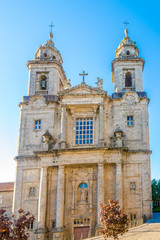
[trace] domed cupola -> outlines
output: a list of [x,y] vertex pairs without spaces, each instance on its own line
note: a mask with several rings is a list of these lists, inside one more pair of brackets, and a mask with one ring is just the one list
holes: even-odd
[[139,54],[139,51],[136,45],[136,42],[133,42],[128,35],[128,31],[129,30],[125,29],[125,36],[119,45],[115,53],[115,57],[118,58],[137,58]]
[[49,40],[45,43],[39,47],[35,55],[35,59],[33,60],[38,60],[43,61],[50,60],[48,61],[53,60],[58,61],[61,65],[63,62],[60,52],[55,48],[54,43],[52,40],[53,36],[53,35],[50,31],[49,36]]

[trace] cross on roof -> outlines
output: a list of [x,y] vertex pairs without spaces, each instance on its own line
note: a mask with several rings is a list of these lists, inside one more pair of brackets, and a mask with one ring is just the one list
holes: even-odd
[[127,29],[127,25],[130,23],[128,21],[127,23],[127,19],[125,22],[122,23],[126,25],[126,27]]
[[84,72],[86,71],[83,70],[83,73],[78,74],[81,76],[83,76],[83,83],[85,80],[85,76],[89,74]]
[[51,22],[51,25],[48,26],[51,28],[51,34],[52,32],[52,27],[56,26],[52,24],[52,20]]

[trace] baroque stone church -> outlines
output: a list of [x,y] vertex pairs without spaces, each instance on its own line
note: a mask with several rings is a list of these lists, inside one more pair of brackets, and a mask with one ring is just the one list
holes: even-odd
[[[96,87],[88,86],[83,80],[79,85],[72,87],[69,79],[67,79],[62,65],[63,61],[60,53],[56,48],[53,41],[53,34],[49,33],[49,40],[38,48],[34,59],[27,62],[29,73],[28,96],[24,96],[20,104],[20,119],[18,153],[15,159],[16,163],[16,175],[13,200],[13,213],[17,214],[18,209],[29,210],[36,218],[35,222],[28,227],[32,239],[78,240],[94,236],[99,228],[99,202],[105,202],[109,199],[118,199],[122,208],[131,220],[145,217],[147,219],[151,217],[151,194],[150,161],[148,107],[149,100],[143,89],[143,82],[142,73],[145,61],[140,57],[136,43],[131,40],[126,29],[124,37],[115,52],[115,58],[112,63],[112,81],[114,85],[114,92],[111,97],[103,88],[103,79],[97,78]],[[86,75],[83,71],[82,76]]]

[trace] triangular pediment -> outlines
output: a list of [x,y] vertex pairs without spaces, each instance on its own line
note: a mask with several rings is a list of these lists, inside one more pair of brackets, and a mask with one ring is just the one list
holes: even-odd
[[80,83],[82,84],[73,87],[69,89],[64,90],[58,93],[61,95],[79,95],[94,94],[106,94],[106,91],[103,90],[99,88],[95,88],[85,84],[86,83]]

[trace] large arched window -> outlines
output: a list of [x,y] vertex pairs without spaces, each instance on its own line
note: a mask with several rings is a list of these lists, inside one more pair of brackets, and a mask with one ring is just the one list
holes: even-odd
[[125,87],[132,87],[132,77],[130,72],[127,72],[125,75]]
[[44,74],[42,77],[41,75],[41,81],[40,82],[41,86],[41,90],[46,90],[47,88],[47,78]]

